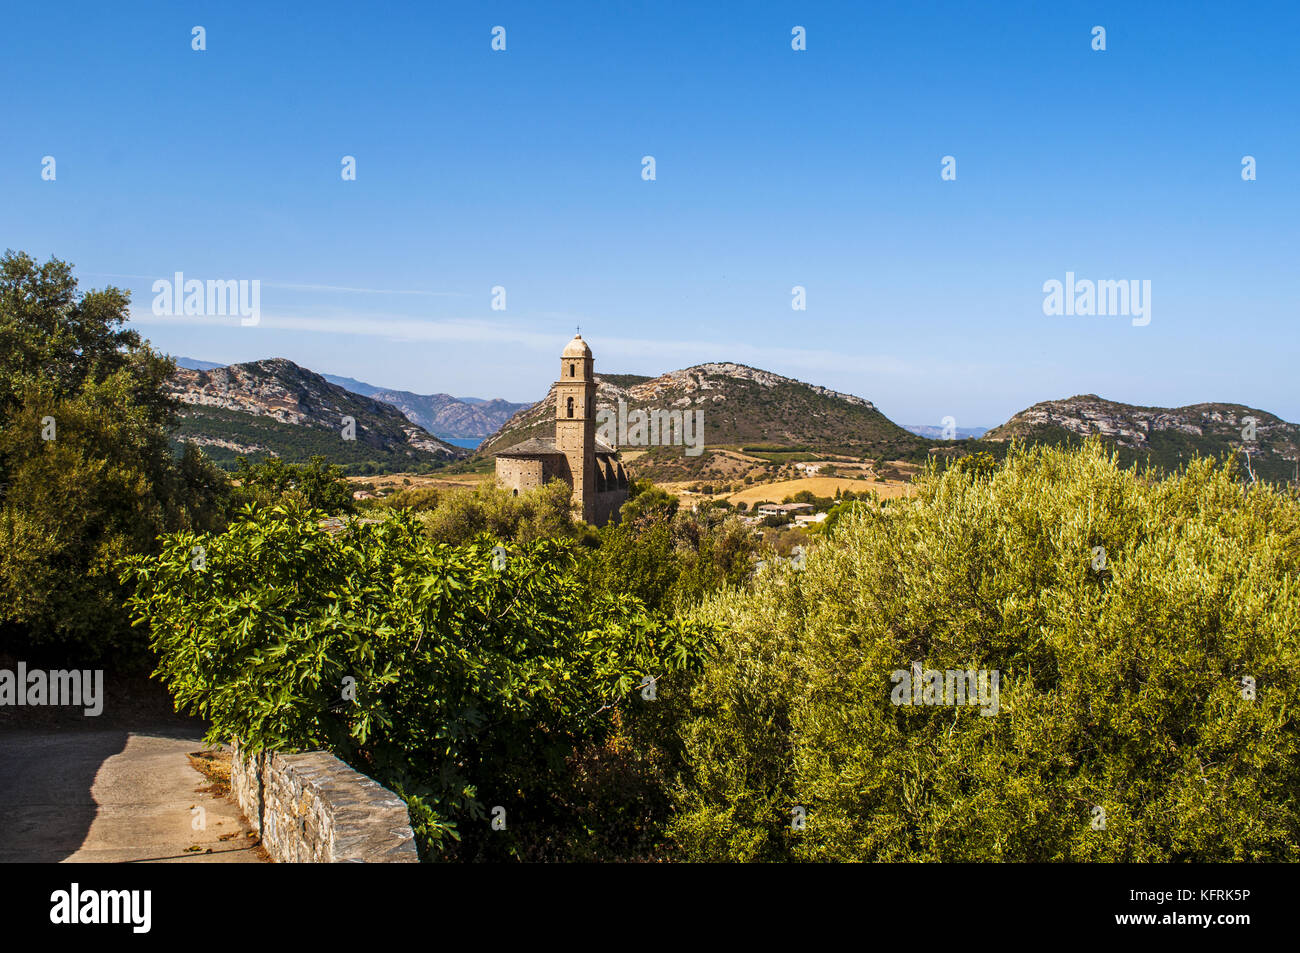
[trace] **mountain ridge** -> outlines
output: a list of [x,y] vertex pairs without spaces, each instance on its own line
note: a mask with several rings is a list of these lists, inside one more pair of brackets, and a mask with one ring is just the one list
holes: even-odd
[[[395,406],[411,421],[437,438],[463,438],[482,439],[496,430],[517,411],[529,405],[497,398],[457,397],[445,393],[423,394],[375,385],[347,376],[319,373],[324,380],[355,394],[376,399]],[[187,357],[173,357],[178,366],[186,369],[204,371],[231,366]]]
[[[795,448],[817,442],[819,450],[857,458],[870,456],[891,458],[924,456],[926,441],[892,422],[867,399],[734,362],[710,362],[656,375],[594,374],[597,387],[597,411],[616,411],[621,400],[629,413],[635,410],[702,411],[705,445],[717,448],[737,448],[749,444],[773,444]],[[556,392],[554,383],[543,399],[518,412],[479,446],[476,456],[486,457],[534,437],[549,436],[554,428]],[[638,460],[637,473],[657,479],[673,479],[710,474],[712,450],[688,458],[681,446],[637,447],[629,444],[625,450],[645,449],[647,459]]]
[[[1040,402],[1013,415],[1007,422],[989,430],[981,439],[994,444],[1019,439],[1053,443],[1072,442],[1096,435],[1117,449],[1125,459],[1145,459],[1171,470],[1195,454],[1222,457],[1248,446],[1251,450],[1251,469],[1261,478],[1287,481],[1294,476],[1295,463],[1300,462],[1300,427],[1268,412],[1237,403],[1203,402],[1174,408],[1126,404],[1089,394]],[[1245,439],[1250,426],[1247,418],[1254,418],[1253,440]]]
[[322,373],[324,379],[353,392],[389,403],[396,407],[410,420],[439,438],[465,438],[482,439],[496,430],[517,411],[530,405],[510,402],[500,398],[456,397],[445,393],[425,394],[373,385],[350,377]]
[[[1126,463],[1147,462],[1172,471],[1198,453],[1222,459],[1246,446],[1250,449],[1250,471],[1263,480],[1290,481],[1300,463],[1300,427],[1263,410],[1228,402],[1203,402],[1174,408],[1128,404],[1089,394],[1037,402],[980,435],[959,429],[957,441],[942,441],[940,427],[896,425],[867,399],[734,362],[709,362],[657,375],[597,374],[597,410],[616,410],[621,401],[627,410],[702,411],[705,445],[727,453],[745,449],[788,460],[817,455],[855,459],[919,461],[934,453],[952,455],[986,448],[1000,455],[1012,438],[1034,443],[1071,444],[1095,435],[1114,448]],[[180,367],[169,388],[186,405],[179,438],[201,444],[224,465],[238,453],[303,453],[303,440],[332,459],[356,466],[368,452],[380,467],[433,464],[468,457],[481,462],[523,440],[554,433],[555,386],[535,404],[480,399],[476,405],[447,395],[417,395],[343,379],[372,391],[363,395],[283,357],[201,370]],[[637,469],[653,479],[669,480],[711,476],[711,450],[689,457],[682,446],[627,447],[625,451],[642,450]],[[418,422],[438,409],[418,406],[411,398],[443,402],[445,435],[480,439],[484,407],[503,420],[472,453],[446,443]],[[348,446],[334,437],[345,413],[358,421],[358,442]],[[1254,418],[1254,441],[1244,440],[1249,418]]]
[[[297,463],[317,452],[345,465],[391,467],[433,465],[462,458],[468,453],[428,433],[390,404],[346,390],[286,358],[273,358],[201,370],[179,366],[166,385],[167,392],[181,404],[177,441],[198,444],[220,464],[229,464],[237,454],[272,454]],[[350,429],[346,417],[354,421]]]

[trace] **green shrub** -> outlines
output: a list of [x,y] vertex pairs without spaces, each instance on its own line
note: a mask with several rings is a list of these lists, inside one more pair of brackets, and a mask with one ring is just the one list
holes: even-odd
[[485,533],[497,540],[527,542],[543,539],[580,539],[586,535],[583,527],[572,515],[572,490],[565,482],[556,479],[545,486],[515,496],[509,491],[491,481],[485,481],[475,488],[443,492],[431,509],[421,509],[425,504],[416,496],[394,498],[393,505],[402,506],[409,502],[419,511],[418,518],[431,539],[452,544],[465,543]]
[[[1166,480],[1124,469],[1094,441],[1081,450],[1014,448],[996,470],[979,461],[922,476],[916,498],[845,506],[835,531],[809,552],[802,572],[787,566],[764,573],[751,591],[728,591],[704,603],[695,618],[720,630],[720,644],[693,693],[694,714],[683,730],[687,773],[674,794],[679,813],[672,832],[687,856],[704,859],[821,860],[1227,861],[1300,859],[1300,679],[1300,504],[1293,493],[1238,484],[1231,468],[1202,460]],[[892,676],[915,661],[927,669],[999,671],[1000,705],[991,717],[974,708],[891,704]],[[795,807],[807,810],[805,830],[793,829]]]
[[409,487],[392,494],[384,499],[383,505],[396,509],[405,509],[415,512],[422,512],[435,510],[442,498],[442,491],[437,487]]
[[[291,504],[243,514],[223,535],[183,533],[165,538],[161,555],[127,560],[122,577],[136,588],[130,603],[140,624],[149,624],[162,678],[180,708],[210,720],[209,742],[238,737],[250,750],[327,748],[406,798],[426,856],[520,856],[554,838],[579,853],[600,819],[556,808],[555,791],[573,790],[571,759],[623,732],[639,738],[647,758],[669,710],[643,701],[638,689],[644,677],[658,679],[660,698],[668,698],[700,664],[703,628],[651,615],[631,596],[591,591],[579,580],[572,544],[546,539],[510,548],[502,563],[487,537],[456,547],[432,541],[409,514],[391,513],[380,523],[351,522],[335,536],[317,527],[320,514]],[[507,831],[490,831],[488,813],[498,804],[507,810]],[[600,843],[635,842],[608,829]],[[586,792],[587,802],[608,810],[609,800]]]
[[652,609],[675,612],[698,603],[706,594],[724,587],[738,585],[749,577],[758,549],[757,542],[746,526],[724,506],[703,503],[694,511],[679,510],[677,498],[656,487],[642,487],[638,494],[622,506],[619,523],[607,525],[600,530],[598,544],[584,568],[594,588],[633,594]]
[[234,498],[237,506],[255,505],[268,506],[282,501],[295,500],[308,508],[322,510],[332,516],[344,515],[356,512],[352,486],[344,478],[343,467],[328,463],[324,457],[316,455],[305,464],[291,464],[275,456],[255,463],[242,456],[237,458],[235,475],[240,484]]

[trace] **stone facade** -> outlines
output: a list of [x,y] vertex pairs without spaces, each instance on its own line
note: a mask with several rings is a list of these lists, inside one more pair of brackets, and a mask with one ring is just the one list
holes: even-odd
[[527,440],[496,455],[496,480],[515,494],[540,487],[555,479],[562,479],[572,487],[572,501],[582,520],[598,526],[617,519],[619,510],[628,495],[628,479],[617,450],[600,442],[596,436],[596,386],[592,351],[577,334],[562,352],[560,379],[557,384],[555,437]]
[[288,863],[389,862],[419,862],[406,805],[398,796],[326,752],[315,752],[287,755],[269,751],[250,756],[235,743],[232,755],[231,792],[252,827],[261,835],[262,845],[275,861]]
[[498,456],[496,463],[496,473],[498,481],[515,492],[542,486],[558,478],[571,483],[567,458],[560,454],[551,455],[525,456]]

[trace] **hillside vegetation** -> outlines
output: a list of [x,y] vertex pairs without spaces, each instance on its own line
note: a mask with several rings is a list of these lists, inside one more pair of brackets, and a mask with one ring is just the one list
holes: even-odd
[[1289,423],[1268,412],[1232,403],[1205,403],[1176,408],[1144,407],[1105,400],[1091,394],[1062,400],[1041,402],[1015,415],[1006,423],[987,432],[979,442],[987,449],[1013,439],[1046,445],[1077,446],[1087,437],[1096,436],[1117,452],[1122,464],[1150,465],[1170,473],[1199,455],[1222,461],[1237,453],[1242,475],[1249,479],[1243,448],[1250,451],[1250,469],[1258,479],[1281,483],[1295,480],[1300,453],[1300,425]]
[[216,407],[190,406],[180,413],[171,437],[172,443],[178,450],[189,444],[201,448],[207,457],[224,469],[233,470],[239,458],[263,459],[274,456],[291,463],[304,463],[317,456],[323,457],[353,475],[400,472],[425,472],[445,465],[450,456],[442,452],[433,453],[393,441],[343,441],[339,430],[285,423],[269,417]]
[[[167,380],[167,392],[181,404],[179,425],[173,440],[200,446],[219,464],[229,469],[237,456],[278,456],[298,464],[320,454],[353,474],[425,469],[467,456],[466,452],[429,434],[389,403],[350,391],[282,357],[203,370],[177,368]],[[348,418],[353,422],[345,439]]]

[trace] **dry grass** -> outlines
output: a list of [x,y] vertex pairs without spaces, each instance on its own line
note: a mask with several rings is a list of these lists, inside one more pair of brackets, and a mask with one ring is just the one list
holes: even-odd
[[834,497],[837,490],[859,493],[865,490],[873,490],[883,498],[892,498],[909,495],[913,492],[911,483],[898,481],[879,482],[833,477],[808,477],[752,486],[725,498],[734,503],[743,502],[749,505],[766,501],[780,503],[786,498],[806,490],[820,497]]
[[764,465],[767,461],[762,458],[727,448],[708,448],[715,454],[733,460],[752,465]]

